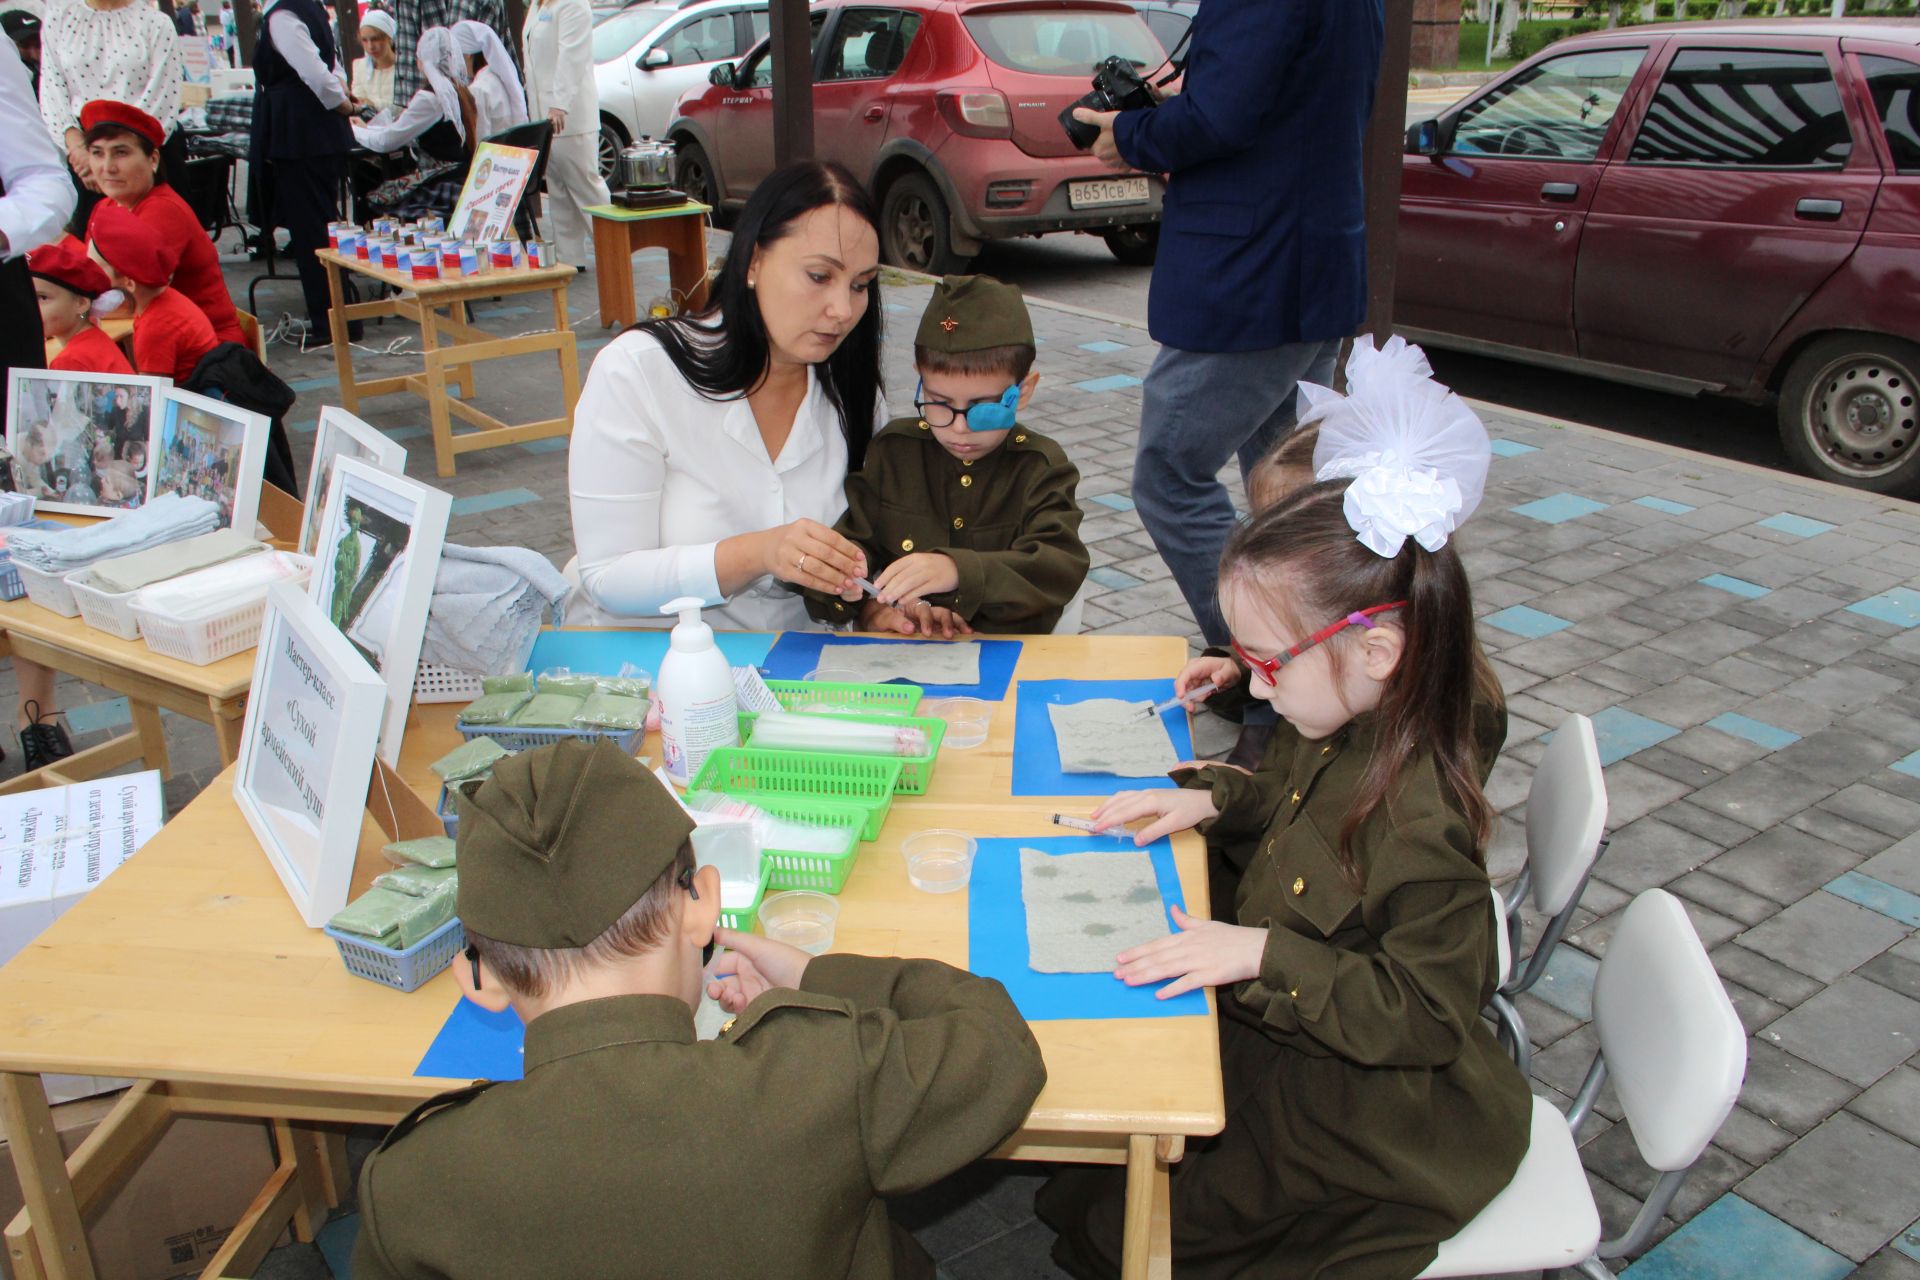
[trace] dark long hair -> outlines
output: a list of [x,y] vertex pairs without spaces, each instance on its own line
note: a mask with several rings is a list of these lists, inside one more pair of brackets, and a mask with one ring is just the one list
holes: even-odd
[[[654,334],[683,378],[705,398],[716,401],[743,398],[759,388],[767,376],[771,342],[747,278],[753,252],[790,235],[805,214],[830,205],[843,206],[877,229],[879,217],[867,192],[842,164],[803,160],[777,170],[758,185],[739,216],[723,266],[713,284],[709,309],[698,316],[643,321],[635,327]],[[851,472],[862,467],[881,390],[882,303],[877,280],[870,288],[865,313],[833,354],[820,366],[822,389],[839,414]]]
[[[1238,527],[1228,540],[1220,565],[1220,581],[1256,588],[1284,628],[1303,637],[1336,618],[1383,604],[1406,600],[1407,607],[1379,617],[1403,633],[1404,649],[1381,694],[1374,750],[1342,827],[1335,860],[1356,892],[1364,887],[1365,874],[1353,854],[1353,840],[1361,825],[1385,803],[1404,767],[1423,750],[1433,754],[1444,796],[1465,817],[1481,860],[1495,814],[1480,785],[1481,763],[1472,725],[1475,699],[1499,698],[1499,683],[1476,643],[1469,579],[1451,542],[1431,553],[1409,538],[1395,557],[1383,558],[1358,541],[1344,514],[1345,479],[1314,484],[1296,490]],[[1351,629],[1327,642],[1336,673],[1349,646],[1357,642]]]

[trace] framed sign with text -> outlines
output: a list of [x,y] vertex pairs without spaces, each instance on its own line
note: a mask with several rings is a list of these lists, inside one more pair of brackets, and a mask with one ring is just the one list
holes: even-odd
[[318,928],[347,904],[384,710],[386,683],[323,612],[297,587],[280,583],[269,593],[236,767],[234,789],[237,804],[307,925]]

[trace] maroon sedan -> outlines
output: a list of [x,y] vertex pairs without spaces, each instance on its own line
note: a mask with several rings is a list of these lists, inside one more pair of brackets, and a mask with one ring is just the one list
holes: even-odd
[[1685,393],[1711,392],[1776,403],[1786,451],[1807,472],[1858,488],[1897,494],[1920,487],[1920,21],[1858,19],[1664,24],[1594,33],[1557,43],[1446,113],[1407,130],[1395,318],[1412,339]]

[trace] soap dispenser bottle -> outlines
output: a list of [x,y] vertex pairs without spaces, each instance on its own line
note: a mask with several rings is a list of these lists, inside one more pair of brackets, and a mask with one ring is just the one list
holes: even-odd
[[687,786],[714,750],[739,745],[738,708],[730,665],[715,643],[712,630],[700,617],[701,599],[686,596],[666,603],[661,613],[680,617],[671,631],[669,650],[659,668],[656,692],[661,710],[661,736],[666,774],[677,786]]

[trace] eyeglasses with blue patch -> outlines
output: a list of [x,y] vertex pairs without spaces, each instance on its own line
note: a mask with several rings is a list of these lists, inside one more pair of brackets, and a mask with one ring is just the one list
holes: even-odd
[[964,421],[968,429],[975,432],[984,432],[1008,430],[1014,426],[1021,395],[1021,385],[1016,382],[996,399],[983,401],[961,408],[939,401],[923,401],[924,383],[917,383],[913,403],[918,416],[930,427],[943,428],[950,426],[957,420]]

